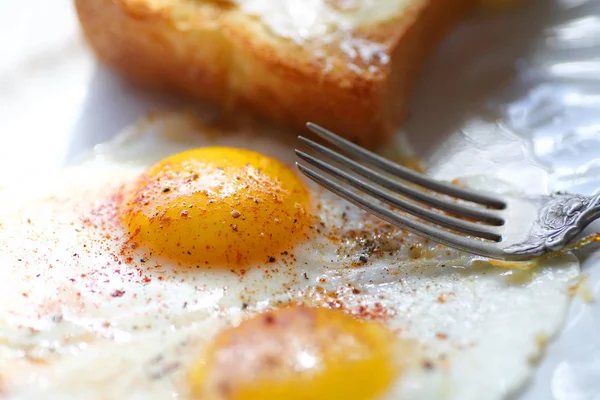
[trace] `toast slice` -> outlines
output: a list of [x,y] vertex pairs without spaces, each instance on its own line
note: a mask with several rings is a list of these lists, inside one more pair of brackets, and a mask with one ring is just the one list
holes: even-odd
[[307,121],[316,122],[370,149],[383,144],[398,128],[405,114],[407,99],[420,68],[430,51],[456,21],[475,4],[475,0],[173,0],[74,0],[84,33],[99,59],[126,76],[138,82],[180,91],[220,104],[226,110],[233,111],[241,107],[250,108],[271,119],[301,130]]

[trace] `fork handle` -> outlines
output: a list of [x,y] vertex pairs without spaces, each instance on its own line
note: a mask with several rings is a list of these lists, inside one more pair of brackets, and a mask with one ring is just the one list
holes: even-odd
[[589,224],[600,217],[600,193],[593,196],[586,196],[574,194],[568,194],[558,193],[552,196],[553,200],[548,203],[540,213],[540,219],[538,223],[546,227],[548,233],[545,242],[545,248],[552,250],[558,250],[562,248],[572,240]]
[[600,193],[593,196],[563,193],[555,193],[548,198],[544,197],[540,199],[543,205],[539,212],[526,240],[508,247],[505,251],[511,255],[539,255],[549,252],[560,250],[573,240],[589,224],[600,217]]

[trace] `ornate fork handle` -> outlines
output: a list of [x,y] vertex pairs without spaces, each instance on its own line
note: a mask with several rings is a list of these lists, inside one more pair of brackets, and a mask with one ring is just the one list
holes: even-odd
[[550,197],[540,209],[537,220],[534,224],[526,241],[509,247],[507,251],[514,254],[535,253],[544,253],[561,249],[577,236],[587,225],[596,219],[600,218],[600,194],[593,196],[586,196],[573,194],[557,193]]

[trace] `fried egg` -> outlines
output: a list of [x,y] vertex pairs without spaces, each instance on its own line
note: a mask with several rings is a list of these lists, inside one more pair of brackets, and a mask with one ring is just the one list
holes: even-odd
[[559,331],[569,302],[569,288],[580,273],[576,259],[569,255],[556,257],[529,271],[494,268],[485,260],[436,244],[383,222],[302,178],[294,168],[293,142],[274,130],[253,127],[217,129],[182,114],[165,114],[146,119],[47,179],[27,182],[1,191],[0,232],[0,392],[5,398],[100,399],[307,399],[501,399],[525,385],[547,340]]

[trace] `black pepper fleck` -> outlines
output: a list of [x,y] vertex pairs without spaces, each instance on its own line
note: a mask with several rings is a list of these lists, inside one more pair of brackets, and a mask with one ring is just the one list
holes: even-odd
[[176,362],[164,366],[160,371],[156,373],[151,375],[150,378],[153,380],[157,380],[162,378],[170,374],[175,371],[180,367],[180,363]]

